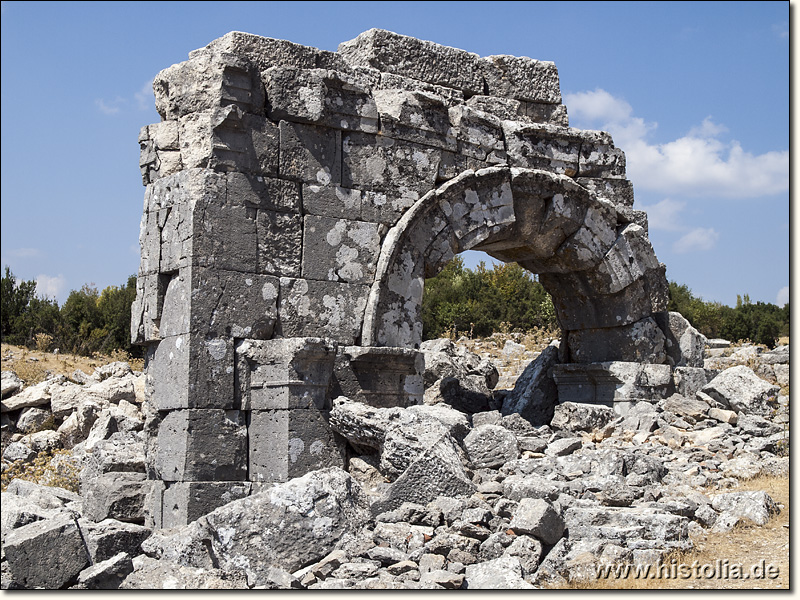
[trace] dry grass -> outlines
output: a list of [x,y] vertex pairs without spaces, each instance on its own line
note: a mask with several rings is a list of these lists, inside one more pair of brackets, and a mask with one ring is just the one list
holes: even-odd
[[133,370],[142,370],[144,361],[140,359],[134,359],[123,352],[115,352],[110,355],[98,355],[91,357],[69,354],[54,354],[50,352],[35,350],[30,350],[22,346],[9,345],[4,343],[0,348],[0,361],[3,370],[12,370],[28,385],[33,385],[42,381],[47,378],[48,374],[70,376],[77,368],[88,374],[92,373],[95,368],[115,361],[123,361],[128,362]]
[[751,480],[743,481],[736,491],[765,491],[779,504],[783,505],[781,513],[775,516],[763,527],[752,525],[738,527],[726,534],[708,533],[701,539],[695,539],[696,549],[686,552],[669,554],[661,563],[667,565],[675,561],[677,565],[716,565],[717,560],[727,560],[729,565],[738,564],[743,565],[743,573],[753,573],[752,568],[761,564],[773,565],[779,569],[778,578],[746,579],[660,578],[637,579],[632,576],[625,579],[612,578],[587,581],[571,582],[566,588],[571,589],[639,589],[643,590],[666,589],[789,589],[789,505],[790,489],[788,477],[760,476]]

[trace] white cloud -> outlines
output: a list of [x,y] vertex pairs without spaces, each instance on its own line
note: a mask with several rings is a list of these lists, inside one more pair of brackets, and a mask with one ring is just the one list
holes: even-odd
[[116,98],[115,100],[108,102],[102,99],[98,99],[94,102],[101,112],[107,115],[112,115],[116,114],[120,112],[122,106],[126,102],[121,98]]
[[60,274],[54,277],[42,274],[41,274],[36,277],[36,295],[48,298],[57,298],[66,287],[66,280],[64,276]]
[[679,215],[686,206],[686,202],[665,198],[665,199],[653,205],[649,206],[639,205],[638,208],[647,212],[648,218],[648,226],[649,230],[677,231],[682,231],[687,228],[680,223]]
[[153,79],[150,79],[142,85],[139,91],[134,94],[135,99],[139,110],[146,110],[154,106],[155,102],[153,87]]
[[41,255],[41,251],[36,248],[19,248],[11,251],[10,252],[11,255],[18,258],[33,258],[37,257]]
[[712,228],[695,228],[688,232],[673,244],[672,248],[675,253],[681,254],[690,252],[710,250],[715,245],[719,238],[719,233]]
[[601,89],[565,95],[564,99],[572,119],[581,126],[598,127],[611,133],[617,146],[625,151],[627,159],[627,176],[638,188],[671,195],[700,196],[713,196],[729,198],[754,198],[789,191],[789,151],[773,151],[758,155],[746,152],[738,141],[723,142],[717,137],[727,130],[708,117],[699,125],[690,129],[686,135],[668,143],[652,144],[646,139],[648,134],[657,128],[657,123],[649,123],[634,115],[632,107],[624,100],[616,97]]
[[772,26],[773,33],[780,39],[784,39],[788,40],[790,36],[788,22],[781,22]]
[[790,302],[790,290],[789,286],[785,286],[778,291],[776,304],[781,307]]

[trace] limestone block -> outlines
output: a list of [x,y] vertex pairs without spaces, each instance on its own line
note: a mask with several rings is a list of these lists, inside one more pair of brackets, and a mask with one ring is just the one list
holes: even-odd
[[250,206],[262,210],[300,213],[300,186],[295,182],[237,172],[229,172],[226,177],[227,181],[227,193],[232,202],[238,205]]
[[467,589],[535,589],[533,585],[527,582],[523,577],[523,571],[519,558],[515,556],[502,556],[492,560],[468,565],[465,570],[463,587]]
[[278,278],[271,276],[192,267],[183,269],[169,277],[164,296],[162,313],[159,325],[159,333],[163,338],[192,334],[209,339],[223,337],[265,339],[271,338],[277,315]]
[[370,67],[386,72],[464,91],[470,95],[483,93],[483,79],[480,58],[476,54],[379,29],[372,29],[361,34],[353,40],[340,44],[337,52],[349,65]]
[[164,120],[170,120],[191,113],[221,106],[232,105],[251,113],[263,113],[264,101],[264,94],[258,71],[251,67],[245,58],[229,54],[194,53],[190,60],[172,66],[156,75],[153,85],[157,110]]
[[506,415],[517,413],[532,423],[539,425],[547,424],[551,420],[558,401],[558,391],[551,372],[553,366],[558,363],[558,344],[551,344],[541,352],[537,358],[530,362],[516,381],[514,388],[503,398],[502,413]]
[[385,226],[359,221],[311,216],[305,216],[303,231],[303,255],[302,276],[307,279],[335,281],[370,284],[374,281],[376,265],[381,248],[382,237],[386,230]]
[[322,335],[341,344],[352,345],[360,336],[366,302],[370,286],[335,282],[322,282],[300,279],[282,278],[280,279],[279,330],[284,337],[304,337],[316,335]]
[[621,327],[569,331],[568,338],[570,362],[587,363],[613,361],[623,361],[653,364],[661,364],[666,362],[665,337],[655,320],[649,317]]
[[584,140],[580,150],[579,175],[587,177],[616,178],[625,178],[626,160],[624,152],[618,148],[614,147],[613,141],[608,133],[591,131],[593,132],[581,132]]
[[578,130],[565,128],[544,124],[525,124],[515,121],[503,121],[503,127],[507,148],[509,164],[513,166],[545,170],[573,177],[579,174],[580,153],[583,140]]
[[663,264],[648,271],[643,276],[615,294],[598,294],[592,289],[587,273],[540,273],[540,282],[551,295],[559,322],[564,329],[569,330],[608,328],[630,325],[655,313],[666,309],[668,298],[668,288]]
[[337,129],[361,131],[372,133],[378,132],[378,113],[369,88],[379,80],[376,72],[371,78],[354,73],[346,73],[323,69],[302,69],[284,66],[267,68],[262,74],[268,100],[267,115],[274,121],[284,120],[314,124]]
[[599,197],[606,198],[616,205],[632,207],[634,202],[633,186],[632,182],[626,179],[616,178],[588,177],[581,176],[576,178],[576,182],[595,194]]
[[524,120],[527,116],[527,103],[509,98],[500,97],[488,95],[476,95],[469,98],[465,104],[469,107],[495,116],[503,120]]
[[136,281],[136,296],[131,306],[131,343],[140,344],[160,339],[160,323],[164,294],[162,283],[164,278],[158,274],[148,275],[139,274]]
[[144,502],[148,489],[149,484],[144,473],[115,472],[108,472],[91,479],[82,481],[83,515],[88,519],[98,522],[108,519],[141,524],[144,520]]
[[562,401],[555,408],[553,417],[550,426],[554,428],[574,432],[580,431],[589,432],[602,428],[614,419],[615,415],[609,407],[566,401]]
[[670,514],[657,509],[636,507],[624,508],[601,506],[603,507],[570,507],[565,511],[564,520],[571,539],[583,539],[608,540],[623,546],[642,549],[653,548],[665,548],[688,549],[688,518]]
[[569,127],[569,120],[566,106],[562,104],[554,104],[535,102],[525,102],[527,118],[535,123],[544,123],[564,127]]
[[248,496],[250,492],[250,482],[205,481],[203,482],[178,482],[168,485],[163,493],[162,522],[161,527],[167,528],[185,525],[195,520],[217,508],[235,500]]
[[381,408],[396,407],[404,407],[416,404],[418,400],[415,385],[419,378],[418,371],[419,353],[411,349],[403,348],[379,347],[346,346],[341,348],[337,356],[331,394],[333,397],[344,396],[371,406]]
[[382,133],[391,138],[456,152],[458,148],[454,132],[451,127],[446,100],[440,96],[432,93],[405,89],[387,89],[374,91],[375,104],[380,118]]
[[153,391],[151,400],[156,410],[166,410],[184,408],[217,408],[228,409],[234,407],[234,358],[233,339],[228,337],[206,338],[196,334],[172,336],[164,339],[156,347],[152,360],[148,362],[147,375],[148,382]]
[[501,120],[493,115],[472,108],[466,105],[458,105],[449,109],[449,117],[453,132],[458,141],[458,151],[463,155],[492,163],[505,162],[506,158],[505,147]]
[[175,410],[168,413],[159,426],[157,438],[156,470],[163,481],[244,481],[247,476],[247,430],[243,413],[234,410],[202,409],[198,410]]
[[64,515],[55,518],[31,523],[10,532],[6,537],[3,549],[13,580],[27,589],[37,588],[58,589],[71,580],[88,564],[89,560],[78,525],[72,517]]
[[676,367],[703,367],[706,337],[698,331],[678,312],[662,312],[654,315],[657,322],[666,336],[666,349],[670,363]]
[[701,392],[707,394],[727,408],[737,411],[766,417],[770,415],[771,411],[769,404],[770,400],[777,396],[780,390],[778,386],[771,385],[753,373],[749,367],[742,365],[724,370],[702,388]]
[[543,499],[522,498],[519,503],[509,527],[518,535],[530,535],[540,540],[546,545],[554,545],[561,537],[564,531],[564,521],[550,503]]
[[[158,211],[146,211],[141,216],[139,238],[140,254],[139,275],[153,274],[157,274],[160,266],[161,236]],[[147,204],[148,197],[152,191],[152,185],[148,185],[145,194],[145,203]]]
[[555,63],[548,61],[541,61],[525,57],[519,57],[508,55],[493,55],[480,59],[480,68],[490,95],[513,98],[519,100],[555,104],[560,104],[561,100],[558,72]]
[[149,528],[136,524],[123,522],[113,519],[106,519],[96,524],[90,521],[79,521],[89,554],[93,563],[101,562],[109,559],[122,552],[135,556],[141,554],[141,543],[150,536],[152,532]]
[[281,121],[279,126],[280,134],[280,165],[279,172],[282,177],[311,184],[324,185],[342,183],[342,130],[285,121]]
[[380,72],[380,80],[377,86],[377,90],[392,89],[398,89],[424,92],[438,96],[443,99],[448,106],[462,103],[466,100],[463,92],[454,88],[432,84],[416,79],[386,72]]
[[237,375],[237,397],[243,410],[311,409],[330,410],[328,388],[332,373],[337,346],[319,338],[281,338],[270,340],[242,340],[235,346]]
[[300,409],[252,411],[248,427],[249,447],[249,479],[255,482],[283,482],[314,470],[329,467],[344,468],[344,447],[341,438],[337,438],[328,424],[329,413],[313,409]]
[[623,228],[612,246],[605,255],[601,263],[589,274],[588,279],[590,286],[599,294],[614,294],[631,285],[637,280],[645,277],[648,272],[659,268],[659,263],[643,228],[633,223]]
[[426,193],[434,188],[440,160],[438,150],[430,147],[399,141],[392,138],[358,133],[343,135],[342,144],[342,186],[354,188],[387,192],[390,197],[393,209],[403,211],[409,207]]
[[509,431],[503,427],[496,425],[487,424],[474,428],[464,439],[463,445],[474,468],[497,468],[510,461],[519,458],[519,449],[516,437]]
[[273,275],[292,277],[297,277],[301,274],[302,230],[302,217],[298,214],[285,213],[259,209],[256,222],[257,236],[257,254],[258,272]]
[[553,375],[558,387],[559,403],[568,402],[611,405],[621,414],[625,408],[624,404],[641,400],[653,402],[662,398],[666,398],[674,392],[671,367],[664,364],[646,364],[619,361],[589,364],[561,364],[553,366]]
[[186,115],[180,119],[181,155],[181,164],[187,168],[208,168],[217,171],[230,171],[234,170],[262,176],[274,176],[278,174],[279,131],[276,125],[263,117],[245,113],[234,105]]
[[415,502],[424,505],[442,495],[451,497],[468,496],[474,492],[475,486],[466,475],[453,442],[449,435],[444,435],[417,458],[395,482],[390,486],[379,500],[372,504],[370,509],[373,515],[398,508],[405,502]]

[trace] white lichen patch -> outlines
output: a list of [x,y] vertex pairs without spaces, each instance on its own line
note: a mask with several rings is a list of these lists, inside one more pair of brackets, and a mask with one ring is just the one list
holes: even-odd
[[302,453],[305,448],[305,445],[302,439],[298,438],[291,438],[288,442],[288,450],[289,458],[292,463],[296,462]]

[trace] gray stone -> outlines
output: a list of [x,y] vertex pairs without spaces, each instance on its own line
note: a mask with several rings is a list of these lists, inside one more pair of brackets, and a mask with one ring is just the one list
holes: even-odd
[[4,553],[14,580],[25,588],[59,589],[76,577],[90,561],[76,521],[71,516],[63,515],[56,518],[34,522],[9,532],[5,539]]
[[421,504],[426,504],[441,495],[457,497],[470,495],[475,489],[474,485],[466,476],[453,441],[448,435],[443,435],[415,460],[395,482],[389,487],[380,500],[371,505],[373,515],[399,507],[404,502],[415,502]]
[[614,418],[614,411],[608,407],[567,401],[559,403],[555,408],[553,417],[550,424],[554,428],[573,432],[584,431],[589,432],[603,427]]
[[765,491],[755,491],[753,492],[735,492],[725,493],[713,496],[711,504],[716,511],[737,517],[747,519],[760,526],[765,525],[771,516],[779,514],[780,510],[772,498]]
[[109,518],[132,523],[144,523],[144,502],[150,485],[144,473],[130,473],[110,472],[105,473],[82,485],[83,505],[84,515],[89,519],[99,522]]
[[101,562],[96,562],[90,567],[81,571],[78,577],[77,589],[118,589],[123,580],[134,570],[133,563],[130,556],[126,553],[122,552]]
[[142,557],[138,562],[134,562],[134,571],[125,578],[120,585],[120,589],[130,589],[134,590],[149,589],[157,590],[170,589],[185,589],[189,590],[208,589],[214,590],[223,589],[248,589],[247,579],[243,573],[234,571],[229,573],[215,568],[201,568],[175,564],[169,561],[162,561],[147,557]]
[[0,408],[3,413],[9,412],[28,407],[37,406],[45,406],[49,404],[50,400],[50,394],[49,392],[50,382],[46,381],[27,387],[22,391],[7,397],[3,396]]
[[694,399],[690,397],[686,397],[676,393],[665,400],[662,405],[663,410],[671,412],[678,415],[691,417],[696,420],[700,420],[705,417],[709,408],[708,404],[700,400]]
[[700,390],[707,394],[727,408],[740,412],[766,417],[772,413],[768,403],[778,395],[779,388],[766,382],[754,374],[752,370],[748,367],[741,365],[724,370]]
[[515,460],[519,455],[519,448],[516,437],[506,429],[497,425],[486,424],[475,427],[463,440],[464,447],[474,468],[496,468],[511,460]]
[[705,336],[701,334],[678,312],[668,312],[656,314],[656,321],[666,336],[666,348],[670,363],[675,367],[703,367],[704,359],[704,351],[707,340]]
[[113,519],[106,519],[97,523],[86,521],[79,522],[92,563],[99,563],[110,559],[122,553],[132,556],[138,556],[141,552],[141,544],[152,534],[152,530],[146,527]]
[[13,371],[2,371],[0,379],[0,396],[4,399],[8,396],[14,395],[23,389],[24,383]]
[[509,527],[517,534],[531,535],[548,545],[554,545],[560,538],[564,531],[564,520],[545,499],[521,498]]
[[504,415],[517,413],[532,423],[539,425],[551,423],[558,398],[558,391],[550,371],[553,365],[558,364],[558,343],[553,343],[543,350],[540,355],[529,364],[518,378],[512,391],[503,398],[502,411]]
[[496,559],[472,565],[468,565],[466,569],[464,587],[468,589],[534,589],[534,586],[524,580],[522,568],[517,557],[513,556],[503,556]]
[[565,456],[570,454],[581,448],[582,442],[580,438],[561,438],[549,443],[544,451],[547,455],[556,457],[561,456]]

